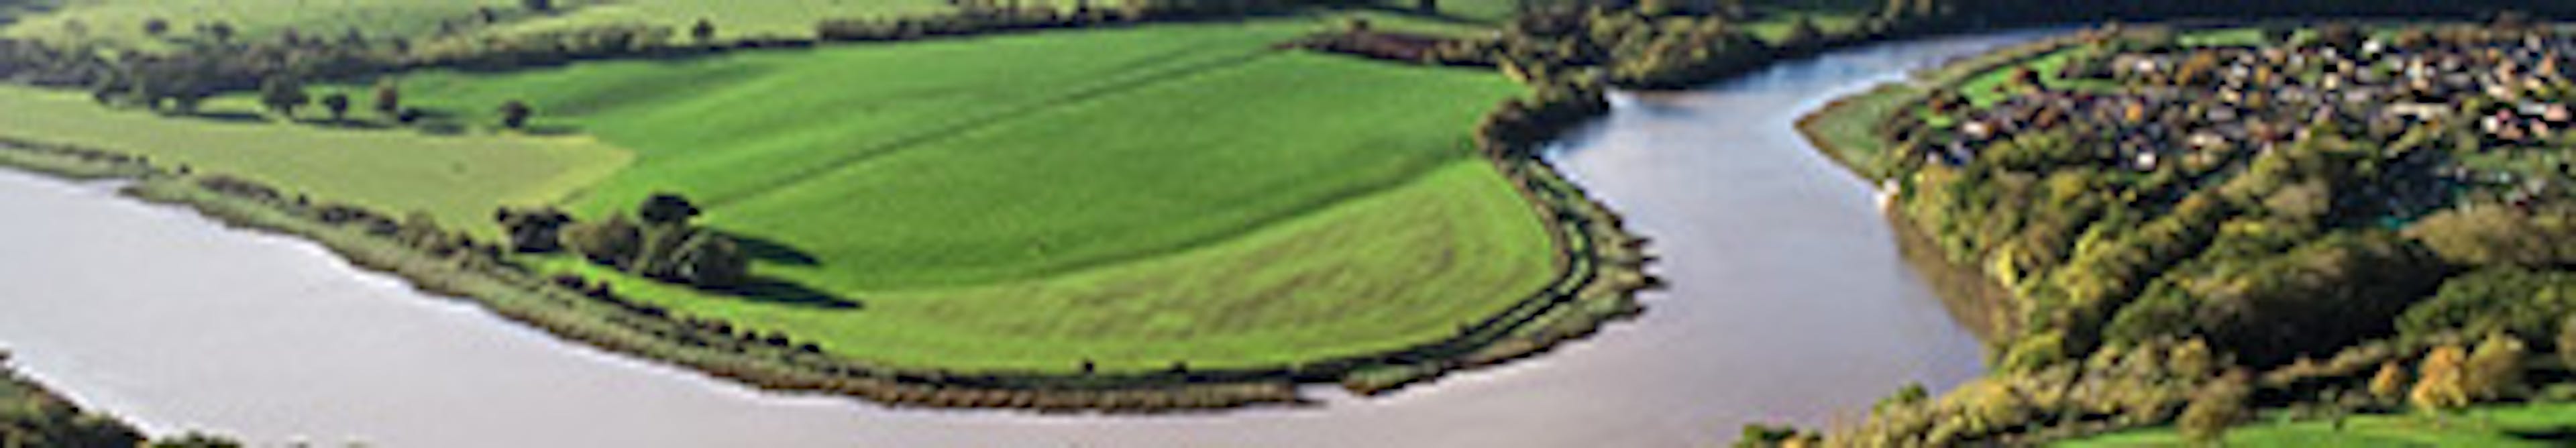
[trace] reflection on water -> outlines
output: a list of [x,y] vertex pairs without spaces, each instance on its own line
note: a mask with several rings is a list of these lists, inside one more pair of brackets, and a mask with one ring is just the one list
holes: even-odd
[[489,316],[467,303],[417,294],[394,280],[356,270],[309,243],[221,228],[185,212],[114,199],[105,189],[0,172],[0,275],[0,342],[17,351],[16,364],[93,405],[128,415],[156,434],[196,427],[218,428],[264,443],[368,441],[376,446],[1565,446],[1669,446],[1723,443],[1746,421],[1843,419],[1906,381],[1951,385],[1979,371],[1980,347],[1904,263],[1872,201],[1872,189],[1812,152],[1790,127],[1797,114],[1832,97],[1931,63],[2033,36],[1995,35],[1863,48],[1796,63],[1693,93],[1620,96],[1616,114],[1570,140],[1554,156],[1572,176],[1624,213],[1662,258],[1654,268],[1673,288],[1648,295],[1643,318],[1544,356],[1375,399],[1336,398],[1319,408],[1150,417],[1045,416],[993,411],[891,410],[839,398],[772,395],[569,344]]

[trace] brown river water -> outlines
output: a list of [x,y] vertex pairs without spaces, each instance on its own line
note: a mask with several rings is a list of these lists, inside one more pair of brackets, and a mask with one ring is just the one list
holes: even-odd
[[1943,389],[1982,371],[1982,348],[1901,259],[1868,183],[1842,172],[1794,133],[1793,120],[1833,98],[1938,62],[2040,36],[2012,33],[1927,40],[1843,50],[1690,92],[1617,96],[1612,116],[1566,140],[1552,156],[1567,173],[1623,213],[1662,258],[1653,268],[1672,288],[1646,294],[1643,317],[1535,358],[1365,400],[1317,386],[1323,406],[1172,416],[1039,415],[1019,412],[894,409],[842,398],[767,393],[566,342],[490,315],[467,302],[416,293],[395,279],[354,268],[313,243],[227,228],[187,211],[117,198],[110,188],[0,171],[0,346],[16,352],[13,364],[90,406],[110,410],[159,435],[203,427],[266,446],[301,440],[329,447],[354,441],[382,447],[705,446],[1098,446],[1641,447],[1722,445],[1749,421],[1848,422],[1877,398],[1912,380]]

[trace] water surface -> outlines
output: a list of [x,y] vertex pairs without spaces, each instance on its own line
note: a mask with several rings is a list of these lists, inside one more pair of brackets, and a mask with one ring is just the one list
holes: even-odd
[[840,398],[770,394],[580,346],[498,319],[465,302],[416,293],[395,279],[358,270],[309,242],[226,228],[188,212],[116,198],[108,188],[0,171],[0,344],[16,351],[15,364],[89,405],[118,412],[157,434],[212,427],[258,443],[366,441],[374,446],[1361,446],[1432,447],[1699,446],[1725,443],[1745,421],[1843,421],[1906,381],[1951,386],[1980,372],[1981,349],[1900,258],[1868,184],[1844,173],[1813,151],[1791,128],[1798,115],[1835,97],[1940,61],[2037,36],[2010,34],[1932,40],[1843,51],[1687,93],[1619,96],[1612,116],[1567,141],[1552,157],[1574,178],[1628,216],[1631,228],[1650,237],[1669,290],[1647,294],[1645,316],[1544,356],[1367,400],[1332,395],[1327,406],[1186,416],[1056,416],[994,411],[897,410]]

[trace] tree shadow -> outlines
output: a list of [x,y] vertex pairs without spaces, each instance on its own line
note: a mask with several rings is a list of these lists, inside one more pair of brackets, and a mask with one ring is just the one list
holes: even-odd
[[752,259],[773,263],[797,266],[815,266],[820,264],[819,260],[811,254],[776,241],[742,234],[726,233],[725,237],[730,239]]
[[203,111],[186,114],[186,116],[203,119],[219,121],[243,123],[264,123],[272,121],[267,117],[256,113],[231,111]]
[[2576,442],[2576,426],[2560,426],[2551,428],[2537,429],[2521,429],[2504,431],[2509,435],[2517,439],[2550,442]]
[[543,136],[560,136],[576,134],[580,132],[579,128],[571,126],[559,125],[531,125],[517,131],[528,135]]
[[326,119],[306,121],[303,123],[318,126],[347,129],[374,130],[390,129],[395,126],[385,123],[355,119]]
[[864,308],[864,304],[856,300],[844,298],[797,283],[767,277],[755,277],[740,284],[720,287],[704,287],[705,290],[736,296],[750,301],[775,304],[842,310],[858,310]]

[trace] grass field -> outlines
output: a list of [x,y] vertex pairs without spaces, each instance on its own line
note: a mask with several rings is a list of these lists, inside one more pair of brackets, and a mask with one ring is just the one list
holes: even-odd
[[[205,107],[220,119],[179,119],[97,106],[76,91],[0,90],[0,107],[33,112],[0,118],[1,135],[135,152],[393,211],[424,209],[491,234],[490,209],[499,204],[561,203],[590,219],[629,209],[652,191],[682,191],[710,210],[701,221],[720,230],[788,247],[804,259],[761,262],[756,273],[816,289],[861,307],[712,295],[603,273],[638,298],[820,343],[834,353],[907,368],[1071,370],[1090,359],[1104,369],[1264,366],[1394,349],[1440,339],[1539,290],[1555,271],[1554,246],[1529,204],[1468,147],[1466,136],[1483,112],[1521,89],[1492,71],[1413,67],[1270,48],[1271,44],[1339,22],[1323,17],[1030,34],[916,43],[741,53],[689,60],[604,62],[504,74],[428,72],[402,76],[407,101],[479,127],[454,136],[264,121],[247,95],[219,98]],[[513,98],[535,104],[541,133],[490,132],[492,106]],[[554,269],[595,270],[564,259],[548,259]]]
[[[2477,408],[2463,414],[2438,418],[2420,415],[2365,415],[2349,417],[2339,430],[2332,421],[2265,422],[2240,425],[2225,435],[2225,447],[2542,447],[2567,446],[2576,433],[2576,404],[2561,404],[2502,405]],[[2190,446],[2170,427],[2124,432],[2052,445],[2064,448],[2114,448]]]
[[1318,26],[1298,20],[1252,25],[1194,25],[737,56],[695,61],[592,64],[553,71],[499,75],[425,73],[402,80],[418,103],[455,110],[469,118],[514,94],[539,93],[540,124],[577,128],[642,154],[635,168],[601,185],[577,204],[590,215],[630,206],[651,191],[673,190],[703,199],[714,227],[800,249],[816,264],[764,264],[760,271],[850,297],[866,305],[861,313],[707,297],[668,288],[651,296],[678,307],[808,335],[836,352],[907,366],[1071,368],[1090,358],[1105,368],[1159,368],[1180,360],[1207,366],[1268,364],[1393,348],[1435,339],[1536,289],[1550,271],[1548,245],[1535,217],[1465,146],[1464,134],[1486,107],[1518,89],[1489,72],[1392,66],[1339,57],[1273,51],[1267,45]]
[[411,133],[278,125],[265,122],[170,118],[139,110],[110,109],[93,103],[85,93],[0,85],[0,131],[0,135],[56,143],[67,143],[150,156],[158,161],[249,178],[330,199],[355,202],[387,211],[430,211],[443,223],[472,223],[471,229],[486,236],[499,233],[488,223],[494,206],[546,204],[561,200],[582,186],[608,177],[632,157],[624,151],[584,137],[469,136],[431,137]]

